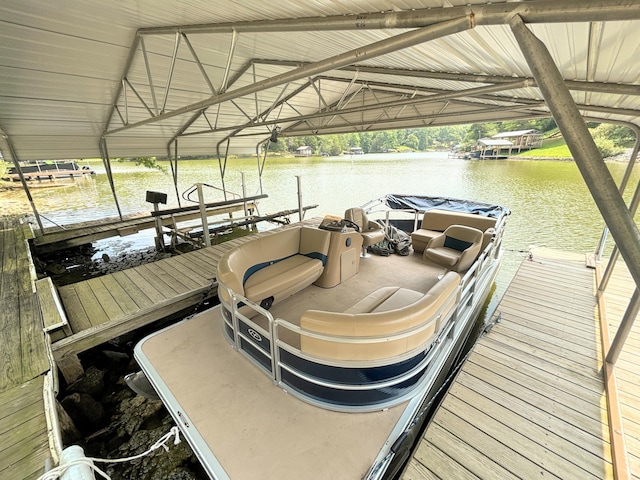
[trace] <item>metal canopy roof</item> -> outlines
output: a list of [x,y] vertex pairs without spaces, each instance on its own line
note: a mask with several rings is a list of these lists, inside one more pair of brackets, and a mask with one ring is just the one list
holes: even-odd
[[370,0],[355,2],[281,0],[273,3],[234,0],[162,2],[147,0],[108,2],[101,0],[3,0],[0,6],[0,130],[5,141],[0,141],[0,149],[5,158],[12,158],[11,145],[18,160],[101,157],[101,139],[110,157],[173,154],[176,138],[180,155],[251,152],[278,127],[282,136],[291,136],[420,127],[549,116],[549,111],[508,23],[516,13],[548,48],[582,115],[607,121],[639,123],[640,94],[640,2],[572,0],[497,2],[458,0]]

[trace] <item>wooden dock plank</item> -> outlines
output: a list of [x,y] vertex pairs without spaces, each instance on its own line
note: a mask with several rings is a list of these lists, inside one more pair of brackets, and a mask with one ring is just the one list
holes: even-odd
[[0,368],[0,390],[6,388],[20,384],[22,377],[22,370],[20,348],[20,334],[19,330],[20,308],[16,254],[16,239],[13,233],[14,229],[7,225],[3,232],[2,275],[0,279],[0,300],[2,305],[3,313],[0,317],[0,357],[2,361],[2,368]]
[[478,478],[534,478],[611,478],[613,474],[609,441],[609,430],[603,379],[600,369],[602,362],[593,274],[576,255],[563,260],[562,254],[548,256],[534,254],[534,261],[523,262],[497,308],[503,320],[479,340],[432,420],[403,474],[402,479],[449,478],[448,472],[470,472]]
[[156,262],[154,265],[164,273],[164,279],[171,279],[173,285],[181,285],[185,290],[197,289],[202,287],[207,283],[206,280],[195,273],[184,267],[184,265],[176,259],[176,256],[161,262]]
[[535,464],[537,470],[542,469],[559,478],[581,480],[607,478],[605,462],[590,461],[588,465],[577,465],[583,458],[568,458],[564,455],[569,456],[577,451],[571,444],[553,436],[552,432],[536,427],[527,417],[510,413],[508,409],[476,394],[472,391],[465,390],[466,397],[463,401],[455,392],[447,398],[446,409],[466,422],[479,428],[486,434],[496,439],[508,439],[508,447],[521,456],[526,457]]
[[137,271],[155,288],[162,294],[164,298],[170,298],[187,290],[185,287],[180,284],[172,283],[171,279],[165,278],[165,272],[156,265],[154,264],[147,264],[136,267]]
[[109,319],[107,314],[99,300],[94,294],[88,282],[81,282],[69,286],[74,289],[77,295],[91,326],[97,325],[106,321]]
[[135,283],[131,279],[123,270],[118,272],[114,272],[112,276],[114,280],[119,286],[121,288],[127,291],[132,301],[136,304],[137,308],[142,309],[149,307],[154,303],[140,287]]
[[202,285],[203,284],[211,283],[211,280],[216,277],[217,266],[216,268],[205,260],[206,256],[201,256],[197,257],[192,255],[187,256],[185,255],[178,255],[180,256],[174,257],[177,263],[181,265],[183,269],[190,271],[196,274],[198,278],[198,282]]
[[21,297],[20,302],[21,315],[20,320],[20,353],[22,368],[22,381],[34,378],[46,372],[50,369],[50,365],[47,352],[46,341],[46,337],[43,329],[44,327],[36,294],[32,293],[27,296]]
[[465,366],[465,372],[480,378],[495,388],[496,399],[505,396],[504,401],[508,398],[522,399],[536,406],[545,412],[556,417],[561,418],[575,427],[594,436],[599,436],[606,431],[606,411],[602,406],[602,402],[582,398],[584,394],[592,395],[577,389],[572,382],[564,382],[560,379],[555,383],[551,384],[522,371],[519,365],[505,363],[493,358],[486,357],[475,350]]
[[[494,436],[486,432],[484,428],[479,428],[459,417],[454,412],[442,407],[438,412],[440,417],[433,422],[441,429],[446,431],[450,434],[447,440],[455,445],[449,443],[445,444],[447,452],[456,448],[455,443],[468,443],[467,449],[472,448],[491,459],[496,459],[502,468],[518,475],[519,471],[534,472],[540,477],[549,478],[562,478],[553,474],[530,459],[499,440]],[[494,476],[495,470],[477,472],[480,478],[501,478],[498,476]],[[474,457],[470,455],[465,459],[461,458],[460,460],[466,468],[472,469],[476,466],[470,461]],[[429,432],[427,439],[429,442],[431,437]],[[440,445],[434,441],[434,445]]]
[[82,303],[75,285],[68,285],[59,288],[58,291],[62,304],[63,303],[72,332],[78,332],[87,329],[91,327],[91,322]]
[[7,479],[27,479],[36,478],[44,472],[44,462],[50,456],[46,418],[45,419],[43,396],[44,377],[40,376],[25,383],[0,393],[0,478]]
[[[509,395],[485,382],[484,376],[477,377],[463,371],[450,393],[467,402],[471,401],[475,408],[490,411],[493,417],[506,425],[519,425],[519,429],[524,432],[522,425],[526,423],[526,435],[544,442],[545,446],[568,454],[573,459],[578,459],[577,464],[589,470],[597,469],[602,464],[602,460],[611,461],[611,455],[603,454],[601,432],[597,431],[595,435],[580,429],[568,422],[564,418],[550,414],[539,405],[528,402],[528,396],[522,397]],[[498,398],[499,408],[489,404]],[[527,418],[520,418],[524,412]]]
[[131,292],[120,285],[114,275],[107,275],[99,278],[103,287],[109,292],[120,309],[123,316],[131,313],[137,311],[139,307],[135,300],[131,296]]
[[[103,321],[108,321],[112,319],[118,319],[124,317],[124,313],[111,291],[106,285],[103,277],[99,277],[88,280],[86,283],[97,302],[101,306],[101,310],[105,312],[105,317]],[[94,326],[99,324],[98,317],[94,317],[90,319]]]
[[119,272],[125,276],[138,287],[153,304],[166,300],[166,296],[161,293],[154,285],[154,279],[147,279],[141,274],[139,269],[129,269]]

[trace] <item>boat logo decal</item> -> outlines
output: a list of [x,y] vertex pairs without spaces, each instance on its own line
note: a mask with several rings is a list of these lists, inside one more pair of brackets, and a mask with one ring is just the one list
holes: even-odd
[[257,341],[260,342],[262,341],[262,336],[255,330],[251,328],[249,328],[248,331],[249,335]]

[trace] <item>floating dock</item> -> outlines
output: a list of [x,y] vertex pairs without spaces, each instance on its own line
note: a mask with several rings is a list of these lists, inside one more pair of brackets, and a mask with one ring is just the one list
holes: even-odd
[[[402,476],[402,480],[419,480],[437,478],[545,478],[580,479],[631,478],[624,473],[627,466],[633,479],[640,475],[640,384],[637,367],[640,362],[640,327],[634,329],[615,368],[621,403],[623,433],[615,432],[627,446],[627,455],[618,456],[618,463],[614,466],[610,440],[610,425],[602,366],[603,362],[595,270],[586,268],[584,256],[539,249],[523,262],[496,309],[501,321],[479,339],[424,433]],[[624,265],[620,262],[605,298],[610,325],[617,327],[635,286]]]
[[[536,249],[531,260],[524,261],[496,310],[502,320],[477,343],[416,449],[402,476],[406,480],[433,478],[614,478],[606,399],[603,382],[598,303],[595,294],[595,271],[584,266],[584,256]],[[52,349],[63,362],[74,354],[124,332],[198,304],[205,295],[214,295],[216,264],[223,252],[244,241],[247,237],[57,289],[46,279],[36,280],[28,246],[30,229],[17,223],[4,221],[0,243],[2,247],[2,301],[1,334],[3,367],[0,373],[0,478],[36,478],[43,473],[46,460],[55,462],[61,447],[55,414],[56,368],[51,366]],[[636,369],[640,361],[640,335],[636,326],[626,344],[615,368],[630,478],[640,478],[640,380]],[[621,261],[609,284],[605,298],[608,320],[613,336],[635,286]]]
[[43,321],[35,286],[35,271],[27,242],[31,237],[31,230],[27,225],[11,220],[0,221],[0,235],[0,355],[1,359],[0,378],[0,479],[25,479],[36,478],[44,472],[45,462],[55,456],[55,441],[59,443],[55,423],[46,415],[51,409],[44,404],[53,398],[53,384],[48,339],[43,330]]

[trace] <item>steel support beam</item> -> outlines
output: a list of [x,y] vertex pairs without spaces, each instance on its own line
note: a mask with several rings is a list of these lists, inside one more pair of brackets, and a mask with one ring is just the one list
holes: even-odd
[[182,32],[189,34],[196,33],[231,33],[235,30],[240,33],[346,30],[389,29],[397,28],[410,29],[433,25],[466,16],[474,16],[476,25],[504,25],[513,15],[519,15],[526,23],[565,23],[569,17],[573,22],[582,22],[628,20],[640,18],[640,4],[635,0],[553,0],[547,1],[513,2],[444,8],[433,8],[375,13],[365,13],[354,11],[352,15],[342,15],[273,20],[250,21],[230,23],[189,25],[143,28],[138,30],[138,35],[155,35]]
[[115,188],[115,185],[111,168],[111,163],[108,151],[107,145],[106,138],[103,137],[100,142],[99,146],[101,153],[107,176],[118,213],[121,222],[123,219]]
[[303,66],[291,71],[230,91],[209,98],[168,112],[164,112],[155,117],[147,119],[125,126],[108,131],[107,135],[116,133],[150,123],[185,114],[195,110],[205,108],[287,83],[295,81],[348,65],[359,61],[363,61],[426,42],[473,28],[474,24],[472,15],[402,33],[390,38],[325,59],[321,61]]
[[[624,122],[623,124],[634,132],[636,136],[636,140],[621,182],[619,188],[621,195],[623,195],[634,168],[640,148],[640,127]],[[614,246],[609,262],[598,287],[599,290],[604,291],[616,262],[618,255],[617,247]],[[605,225],[596,254],[597,259],[601,259],[608,234],[608,229]],[[633,207],[634,200],[632,201],[629,208],[634,217],[637,206]],[[640,180],[637,188],[640,189]],[[636,191],[636,196],[638,195],[638,191]]]
[[625,342],[634,324],[634,322],[640,312],[640,290],[637,286],[628,305],[622,320],[619,326],[606,357],[606,362],[615,365],[616,362],[621,352]]
[[640,233],[608,169],[603,161],[583,119],[558,69],[545,45],[529,30],[520,16],[516,15],[510,19],[511,28],[538,85],[583,177],[600,212],[609,228],[637,286],[640,286]]
[[[457,82],[490,84],[509,83],[517,81],[529,81],[532,87],[536,86],[533,78],[529,77],[506,76],[443,72],[370,66],[357,64],[343,67],[339,70],[362,73],[372,73],[377,75],[396,76],[414,78],[424,78]],[[564,82],[570,90],[625,95],[640,95],[640,85],[622,84],[596,81],[564,80]],[[293,68],[308,64],[304,62],[285,60],[256,59],[251,62],[256,64],[284,66]]]
[[39,214],[27,183],[21,168],[17,154],[9,136],[5,132],[1,127],[0,129],[0,133],[6,145],[19,176],[24,190],[41,232],[44,233],[44,228]]
[[[613,249],[612,253],[610,256],[609,261],[598,287],[599,292],[605,290],[613,272],[613,270],[618,259],[619,253],[619,249],[617,245]],[[629,210],[631,215],[634,217],[640,205],[640,182],[639,180],[636,190],[632,199],[629,206]]]

